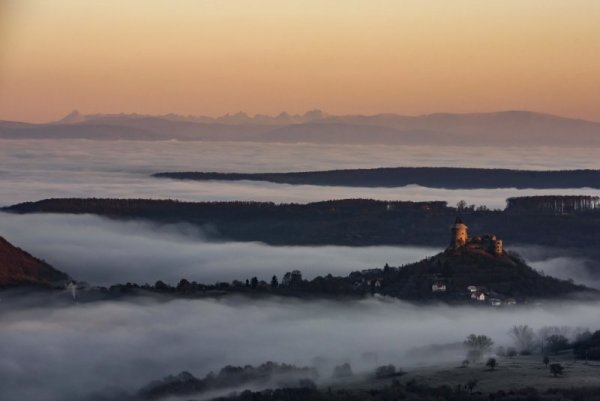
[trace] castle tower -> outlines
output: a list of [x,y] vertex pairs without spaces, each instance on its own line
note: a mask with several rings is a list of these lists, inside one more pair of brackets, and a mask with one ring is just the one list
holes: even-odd
[[503,244],[502,240],[495,240],[494,243],[494,254],[498,256],[501,256],[503,253]]
[[450,248],[457,248],[463,246],[467,243],[468,238],[468,234],[467,227],[461,219],[457,217],[451,229],[451,233],[452,233],[451,237]]

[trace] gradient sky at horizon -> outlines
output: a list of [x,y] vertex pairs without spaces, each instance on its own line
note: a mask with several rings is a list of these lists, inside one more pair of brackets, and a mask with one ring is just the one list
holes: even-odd
[[427,0],[392,1],[276,0],[170,0],[0,0],[0,119],[41,122],[57,119],[76,108],[85,113],[168,113],[218,115],[242,110],[251,114],[301,113],[316,107],[335,114],[392,112],[410,115],[435,112],[470,112],[524,109],[600,121],[600,2],[596,0]]

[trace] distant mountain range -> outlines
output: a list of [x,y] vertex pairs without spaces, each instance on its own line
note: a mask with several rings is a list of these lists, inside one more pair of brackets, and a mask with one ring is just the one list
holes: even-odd
[[165,140],[234,141],[336,144],[392,144],[520,146],[544,145],[553,146],[600,146],[600,123],[526,111],[510,111],[487,113],[455,114],[440,113],[417,116],[406,116],[394,114],[381,114],[369,116],[355,115],[336,116],[313,110],[301,115],[280,114],[276,116],[257,115],[252,117],[244,113],[230,114],[216,118],[201,116],[184,116],[172,114],[157,116],[130,114],[95,114],[83,115],[76,111],[53,123],[35,124],[7,121],[0,121],[0,138],[23,139],[80,139],[103,140]]
[[14,246],[0,236],[0,288],[23,285],[44,286],[49,286],[54,283],[64,281],[70,279],[67,275],[55,269],[48,264],[32,256],[21,249]]

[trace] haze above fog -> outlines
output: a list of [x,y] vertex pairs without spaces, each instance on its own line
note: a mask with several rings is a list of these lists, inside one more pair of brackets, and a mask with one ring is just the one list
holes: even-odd
[[375,146],[180,142],[175,141],[155,142],[103,142],[79,140],[39,141],[20,141],[0,140],[0,205],[57,197],[169,198],[191,201],[250,200],[302,203],[330,199],[367,197],[388,200],[447,200],[452,206],[460,199],[494,208],[504,208],[506,197],[537,194],[585,194],[596,195],[597,191],[587,189],[533,190],[500,189],[459,191],[411,186],[399,188],[367,188],[297,186],[256,182],[192,182],[153,179],[150,174],[163,171],[275,172],[404,166],[433,166],[532,169],[553,169],[600,168],[596,149],[576,148],[482,148],[403,146]]

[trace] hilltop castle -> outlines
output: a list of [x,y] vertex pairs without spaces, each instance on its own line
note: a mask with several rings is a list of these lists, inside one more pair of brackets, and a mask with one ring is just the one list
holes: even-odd
[[451,228],[451,241],[447,250],[455,250],[464,247],[475,250],[480,250],[499,256],[503,255],[503,242],[494,235],[477,236],[469,238],[468,235],[468,228],[458,216]]

